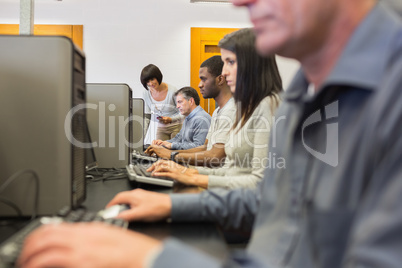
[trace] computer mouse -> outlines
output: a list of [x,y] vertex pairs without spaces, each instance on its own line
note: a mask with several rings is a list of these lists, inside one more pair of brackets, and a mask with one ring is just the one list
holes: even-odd
[[113,218],[123,211],[130,209],[130,206],[126,204],[117,204],[105,209],[98,212],[98,216],[100,216],[105,219]]

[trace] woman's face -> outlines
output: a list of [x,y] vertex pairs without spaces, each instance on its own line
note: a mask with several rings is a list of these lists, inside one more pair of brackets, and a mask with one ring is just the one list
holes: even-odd
[[226,78],[227,83],[230,88],[232,93],[236,92],[235,91],[236,86],[237,68],[237,59],[236,54],[228,50],[221,48],[221,57],[224,64],[222,71],[222,75]]
[[156,90],[159,86],[159,84],[156,78],[152,78],[154,79],[150,79],[147,83],[147,85],[148,89],[152,89]]

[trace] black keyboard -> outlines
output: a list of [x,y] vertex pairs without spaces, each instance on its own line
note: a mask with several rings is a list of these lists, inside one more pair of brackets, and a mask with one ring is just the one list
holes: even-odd
[[98,212],[87,211],[83,209],[71,210],[68,208],[62,208],[56,216],[48,217],[41,217],[33,220],[16,233],[14,234],[3,243],[0,246],[0,267],[3,268],[14,267],[23,245],[24,239],[34,230],[42,225],[46,224],[66,222],[102,222],[106,224],[110,224],[124,228],[128,228],[128,222],[121,219],[110,218],[106,219],[101,216]]

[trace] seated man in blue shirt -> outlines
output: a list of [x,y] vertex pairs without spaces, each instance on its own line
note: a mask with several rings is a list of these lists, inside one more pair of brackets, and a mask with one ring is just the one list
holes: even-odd
[[224,147],[229,138],[229,133],[232,128],[236,115],[236,108],[232,94],[224,76],[222,74],[223,62],[220,56],[216,55],[209,58],[202,63],[200,67],[199,74],[200,81],[198,85],[201,93],[204,99],[209,99],[213,98],[218,106],[212,115],[210,127],[204,145],[186,150],[170,150],[160,146],[151,145],[145,152],[151,155],[155,153],[159,158],[172,159],[173,155],[175,161],[178,161],[192,165],[203,166],[221,166],[225,159],[226,155]]
[[211,120],[211,116],[203,110],[203,108],[199,106],[200,102],[200,99],[196,90],[191,87],[183,87],[175,93],[177,107],[181,114],[185,116],[185,120],[179,133],[172,139],[164,141],[160,140],[154,140],[151,144],[163,146],[168,149],[177,150],[184,150],[200,146],[204,144],[207,135]]

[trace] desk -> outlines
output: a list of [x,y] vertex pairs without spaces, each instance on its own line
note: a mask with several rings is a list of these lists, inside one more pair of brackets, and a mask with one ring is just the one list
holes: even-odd
[[106,204],[118,193],[124,191],[131,190],[137,188],[158,192],[165,193],[171,193],[174,191],[170,188],[166,187],[162,187],[146,184],[142,184],[138,183],[132,184],[126,179],[119,179],[115,180],[107,180],[89,181],[87,182],[86,199],[83,204],[88,210],[97,211],[105,208]]
[[[200,222],[194,223],[171,223],[165,222],[146,223],[138,222],[130,223],[129,229],[143,233],[159,240],[172,236],[192,246],[220,259],[224,258],[228,251],[223,235],[215,225],[211,223],[204,223]],[[169,188],[145,184],[130,185],[129,180],[122,179],[118,180],[90,182],[87,185],[87,198],[83,205],[89,210],[96,211],[103,209],[108,202],[119,192],[139,188],[164,193],[195,191],[195,188],[191,188],[176,186],[173,189]]]
[[[174,237],[219,259],[223,259],[226,255],[228,251],[224,238],[222,234],[215,224],[199,222],[195,223],[172,223],[164,221],[164,222],[147,223],[135,222],[130,224],[128,229],[143,233],[157,239],[162,240],[170,236]],[[111,180],[87,182],[87,196],[85,201],[82,206],[91,211],[97,211],[103,209],[108,202],[119,192],[133,189],[134,188],[140,188],[153,191],[165,193],[170,193],[180,191],[194,191],[194,188],[179,187],[169,188],[156,186],[145,184],[130,185],[128,179],[121,179],[117,180]],[[0,243],[24,226],[24,222],[19,221],[12,225],[4,226],[0,226]]]

